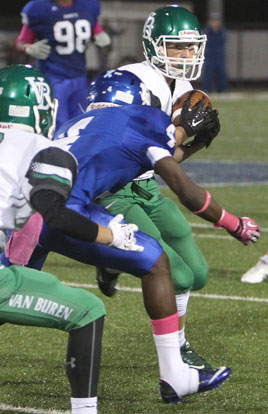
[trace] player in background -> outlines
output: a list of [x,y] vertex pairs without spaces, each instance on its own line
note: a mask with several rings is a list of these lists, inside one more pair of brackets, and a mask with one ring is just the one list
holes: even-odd
[[[68,202],[68,207],[104,225],[112,219],[103,208],[93,203],[96,198],[107,191],[116,191],[137,176],[152,168],[163,178],[185,206],[195,213],[219,227],[223,227],[244,244],[257,241],[260,230],[253,220],[235,217],[220,207],[209,193],[194,184],[187,176],[175,160],[173,156],[176,151],[176,139],[180,142],[187,128],[187,135],[192,135],[205,129],[215,121],[213,115],[195,108],[190,111],[186,108],[182,111],[180,125],[177,129],[175,139],[175,128],[169,116],[162,111],[151,106],[151,94],[135,75],[126,71],[110,71],[95,82],[90,91],[88,108],[86,113],[66,123],[57,133],[55,144],[60,148],[69,150],[78,161],[78,176]],[[162,248],[156,240],[139,231],[135,233],[136,245],[140,251],[125,251],[80,240],[70,237],[59,231],[51,231],[44,222],[38,243],[39,254],[43,249],[43,254],[53,251],[82,262],[96,266],[100,264],[126,272],[140,278],[145,308],[151,320],[158,358],[160,374],[160,391],[163,401],[167,403],[179,403],[183,396],[216,388],[231,375],[230,369],[225,367],[207,370],[198,370],[183,362],[180,355],[178,328],[178,316],[168,260]],[[11,237],[10,260],[16,245],[16,238]],[[28,265],[38,265],[38,256],[34,253]],[[117,81],[124,76],[124,82]]]
[[[45,137],[55,124],[56,106],[51,87],[48,81],[38,70],[22,65],[0,69],[1,96],[0,102],[0,231],[10,229],[23,229],[25,222],[34,219],[31,224],[37,229],[40,224],[38,217],[42,216],[49,229],[53,229],[84,240],[112,245],[124,248],[136,248],[134,235],[136,228],[113,222],[106,227],[97,224],[65,206],[77,176],[77,163],[74,155],[57,147]],[[102,337],[105,309],[102,301],[86,290],[69,287],[63,284],[53,275],[24,267],[14,265],[6,267],[0,263],[0,325],[6,323],[59,329],[69,333],[69,337],[66,361],[66,371],[71,389],[71,414],[97,414],[97,388],[100,368]],[[25,238],[24,250],[34,240]]]
[[265,255],[261,257],[260,258],[256,265],[248,270],[247,272],[242,275],[241,280],[242,282],[255,284],[253,283],[260,283],[264,281],[268,276],[268,250]]
[[[100,199],[100,203],[106,206],[109,212],[116,215],[119,211],[124,214],[126,221],[137,223],[140,229],[159,241],[169,258],[176,297],[176,301],[180,319],[179,335],[182,357],[184,361],[197,368],[211,368],[210,364],[195,352],[185,337],[185,326],[187,309],[190,291],[200,290],[206,285],[208,277],[208,268],[207,263],[192,235],[191,227],[175,203],[170,199],[162,196],[154,175],[152,171],[148,171],[118,192]],[[158,99],[160,108],[171,116],[172,106],[181,95],[192,89],[191,81],[199,78],[204,60],[204,55],[206,36],[201,34],[201,29],[197,17],[185,8],[174,5],[159,8],[149,15],[144,25],[142,42],[146,61],[139,63],[127,65],[120,68],[134,73]],[[219,123],[214,123],[211,130],[207,129],[203,134],[198,134],[189,146],[181,147],[181,155],[180,159],[184,159],[205,146],[209,146],[212,140],[219,133]],[[102,292],[108,296],[112,296],[116,291],[115,287],[119,273],[103,268],[97,269],[97,281]]]
[[51,83],[56,97],[59,102],[59,107],[57,117],[56,130],[66,121],[82,113],[86,106],[86,100],[88,85],[85,52],[88,45],[91,40],[100,48],[104,48],[110,45],[111,40],[108,34],[104,32],[98,20],[100,13],[100,5],[98,0],[31,0],[24,7],[21,14],[23,25],[16,44],[17,49],[36,59],[37,68],[48,77]]

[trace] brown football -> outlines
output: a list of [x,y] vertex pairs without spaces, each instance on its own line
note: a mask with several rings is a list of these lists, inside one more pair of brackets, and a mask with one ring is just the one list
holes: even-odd
[[212,104],[210,99],[208,95],[202,91],[200,90],[194,89],[192,90],[187,92],[177,99],[176,103],[173,105],[172,110],[172,121],[175,126],[179,125],[182,108],[187,99],[190,98],[190,104],[189,108],[191,109],[201,100],[203,100],[204,104],[204,109],[208,108],[209,106],[212,110]]

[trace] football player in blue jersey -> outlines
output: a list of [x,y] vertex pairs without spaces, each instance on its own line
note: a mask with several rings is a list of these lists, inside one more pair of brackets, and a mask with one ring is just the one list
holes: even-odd
[[[113,218],[101,206],[94,204],[94,200],[107,191],[116,191],[134,178],[152,168],[162,177],[184,205],[194,213],[211,222],[217,227],[223,227],[233,236],[243,243],[256,242],[259,237],[259,227],[253,220],[234,216],[219,206],[209,193],[193,183],[173,157],[176,152],[176,141],[180,142],[186,131],[189,136],[200,132],[212,122],[214,118],[196,108],[190,112],[186,107],[182,112],[180,125],[176,132],[169,116],[162,111],[149,105],[152,98],[151,93],[135,75],[126,71],[109,71],[97,79],[91,87],[89,97],[89,106],[86,113],[66,123],[57,133],[55,145],[62,149],[69,150],[78,161],[78,175],[68,202],[68,208],[105,226]],[[164,403],[179,403],[182,396],[210,390],[217,387],[231,375],[231,369],[224,367],[207,370],[197,370],[182,361],[180,353],[178,330],[178,318],[168,259],[159,243],[139,230],[134,236],[140,251],[125,251],[94,243],[89,243],[50,229],[44,223],[38,242],[38,253],[34,252],[28,266],[38,266],[38,255],[53,251],[85,263],[96,265],[100,264],[132,274],[141,279],[145,307],[151,320],[160,369],[160,393]],[[9,253],[16,248],[16,239],[11,237]],[[36,208],[42,213],[44,207],[37,202]]]
[[[23,230],[30,225],[36,230],[42,223],[42,216],[50,229],[57,229],[72,236],[93,242],[95,241],[120,248],[139,250],[135,243],[135,227],[119,223],[120,217],[115,217],[107,227],[98,225],[65,206],[77,175],[77,162],[72,154],[59,148],[46,138],[48,132],[52,133],[55,123],[56,107],[50,82],[37,70],[25,65],[14,65],[0,70],[0,217],[0,231],[22,229],[24,236],[21,243],[21,251],[24,255],[35,236]],[[29,326],[35,326],[58,329],[69,333],[68,349],[66,363],[66,372],[71,386],[71,414],[97,414],[97,389],[100,365],[102,335],[105,312],[105,308],[101,300],[86,290],[72,288],[62,283],[53,275],[22,266],[12,266],[6,267],[0,263],[0,325],[7,323]],[[42,213],[39,209],[38,204],[42,205]]]
[[[153,170],[136,178],[119,191],[101,198],[99,202],[106,207],[111,214],[123,213],[127,222],[134,222],[143,231],[159,241],[169,258],[178,311],[180,320],[179,337],[183,361],[197,368],[212,368],[208,361],[199,355],[188,339],[186,333],[187,310],[191,291],[199,291],[205,286],[208,280],[208,264],[193,236],[191,227],[177,204],[171,199],[162,195]],[[169,115],[172,116],[172,107],[183,94],[192,90],[191,81],[199,79],[203,65],[206,37],[202,32],[197,16],[187,9],[175,4],[170,6],[163,6],[150,13],[144,24],[142,36],[142,43],[146,60],[118,68],[134,73],[159,100],[159,107]],[[184,158],[203,148],[208,147],[220,130],[220,123],[214,122],[211,131],[207,130],[201,135],[196,135],[189,145],[183,148]],[[97,270],[97,281],[100,289],[106,296],[113,296],[116,292],[116,284],[120,273],[100,266]],[[200,326],[201,332],[206,329]],[[216,121],[217,117],[214,111]]]
[[100,13],[100,5],[98,0],[32,0],[23,7],[22,14],[22,28],[16,44],[17,49],[36,59],[37,68],[48,77],[53,87],[55,96],[59,102],[59,107],[57,117],[56,130],[64,122],[82,113],[81,108],[85,110],[88,84],[87,76],[85,52],[91,38],[98,47],[104,48],[110,45],[110,37],[102,28],[98,20]]

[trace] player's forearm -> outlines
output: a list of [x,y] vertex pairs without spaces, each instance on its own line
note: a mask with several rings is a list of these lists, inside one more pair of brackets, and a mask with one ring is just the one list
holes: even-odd
[[178,126],[177,125],[175,134],[176,142],[176,146],[178,146],[182,144],[188,137],[186,133],[184,128],[180,126]]
[[[95,242],[97,238],[99,242],[106,244],[106,239],[109,239],[109,228],[105,234],[102,230],[99,235],[99,225],[73,210],[66,207],[64,197],[54,191],[46,190],[40,190],[31,196],[31,203],[36,210],[41,214],[45,222],[50,230],[62,232],[72,237],[91,242]],[[111,240],[107,240],[107,244],[113,240],[111,235]]]
[[194,154],[201,149],[204,148],[205,144],[200,142],[198,142],[193,145],[190,146],[184,145],[183,144],[177,147],[173,156],[178,163],[182,162]]
[[25,49],[26,45],[31,44],[33,44],[36,39],[36,35],[28,26],[24,25],[23,26],[19,35],[16,42],[16,49],[19,51],[25,51]]
[[259,226],[250,217],[237,217],[222,208],[211,196],[209,192],[196,185],[185,173],[172,157],[164,157],[155,164],[155,169],[166,182],[170,188],[178,197],[182,204],[183,204],[193,213],[214,224],[215,227],[221,227],[225,229],[234,237],[247,246],[251,242],[255,243],[259,239],[260,235]]
[[[167,157],[160,160],[156,163],[156,171],[164,180],[170,188],[178,197],[181,203],[192,212],[197,212],[202,209],[206,201],[206,191],[194,183],[187,175],[184,171],[175,161],[173,157]],[[221,216],[222,212],[222,209],[212,198],[210,204],[206,210],[201,212],[201,217],[213,223],[217,223]]]
[[222,207],[211,197],[207,198],[207,192],[202,188],[198,186],[189,179],[186,183],[186,181],[182,184],[176,184],[174,189],[182,204],[191,211],[206,220],[210,222],[215,224],[220,220],[222,213]]
[[111,229],[107,227],[103,226],[99,224],[98,227],[98,231],[97,236],[95,241],[100,243],[108,245],[112,243],[113,239],[113,235]]

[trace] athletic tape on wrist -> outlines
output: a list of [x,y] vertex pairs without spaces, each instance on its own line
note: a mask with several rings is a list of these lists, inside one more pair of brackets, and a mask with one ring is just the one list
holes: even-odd
[[211,201],[211,195],[207,190],[206,193],[206,198],[205,202],[203,206],[200,210],[193,212],[193,214],[199,214],[205,211],[208,207]]
[[239,218],[235,216],[234,216],[227,211],[223,209],[221,217],[218,222],[214,224],[214,226],[215,228],[222,227],[226,229],[227,231],[232,232],[236,230],[238,228],[239,224]]

